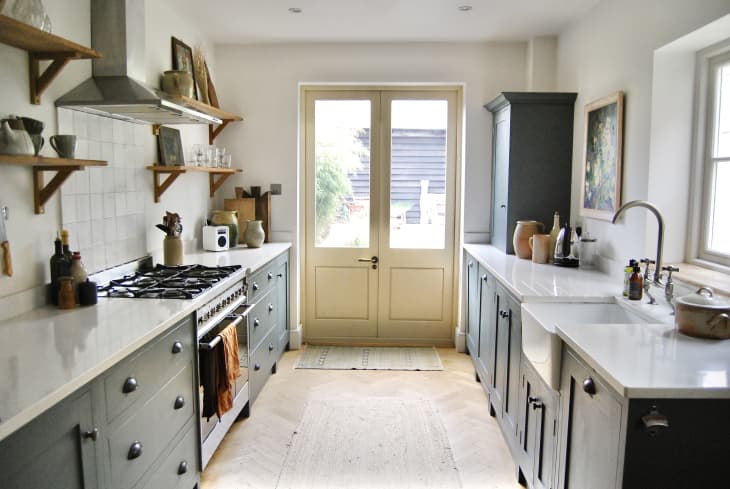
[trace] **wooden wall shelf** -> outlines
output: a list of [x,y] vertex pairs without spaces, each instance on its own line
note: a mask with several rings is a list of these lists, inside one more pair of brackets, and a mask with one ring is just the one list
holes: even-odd
[[[181,174],[192,172],[200,172],[209,173],[209,192],[211,199],[227,178],[236,173],[241,173],[241,169],[177,166],[150,165],[146,168],[153,172],[154,198],[155,203],[159,203],[161,196]],[[164,174],[167,175],[164,181],[160,181],[160,176]]]
[[209,125],[209,144],[213,144],[215,139],[226,126],[232,122],[236,122],[244,120],[241,116],[228,112],[215,106],[206,104],[197,100],[190,98],[181,96],[179,97],[171,97],[171,100],[182,105],[206,114],[217,117],[223,121],[221,124],[214,127],[214,125]]
[[[88,166],[107,166],[107,162],[99,160],[90,160],[59,158],[25,155],[0,155],[0,165],[11,165],[32,167],[33,171],[34,206],[36,215],[45,213],[44,205],[61,186],[73,172],[83,170]],[[44,172],[56,172],[48,184],[44,184]]]
[[[43,31],[4,15],[0,15],[0,42],[27,51],[29,56],[29,68],[30,102],[36,105],[40,104],[41,95],[70,60],[79,59],[101,58],[101,54],[95,50]],[[50,60],[51,64],[41,74],[39,65],[41,60]]]

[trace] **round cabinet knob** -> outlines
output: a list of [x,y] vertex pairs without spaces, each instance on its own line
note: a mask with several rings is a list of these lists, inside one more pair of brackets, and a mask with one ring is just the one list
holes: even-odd
[[257,291],[259,288],[259,286],[255,281],[252,285],[252,289],[255,291]]
[[185,405],[185,401],[183,396],[177,396],[174,403],[174,409],[177,410],[181,409]]
[[260,324],[260,320],[257,318],[255,318],[253,322],[253,326],[256,327],[258,327]]
[[138,441],[136,441],[130,446],[127,457],[129,461],[137,458],[141,456],[142,452],[142,444]]
[[138,383],[136,379],[133,377],[128,377],[125,381],[123,385],[123,393],[127,394],[136,391],[138,387]]
[[486,275],[484,275],[481,277],[484,282],[487,282],[488,280],[488,275],[484,274]]
[[178,475],[182,475],[188,472],[188,463],[185,461],[181,461],[178,467],[178,472],[177,470]]
[[594,380],[590,377],[587,377],[583,382],[583,391],[592,396],[596,394],[596,388]]
[[645,415],[641,418],[646,430],[650,436],[655,436],[665,431],[669,428],[669,422],[668,417],[661,413],[654,404],[652,405],[649,413]]
[[274,307],[273,304],[268,304],[268,310],[269,312],[273,311]]
[[273,278],[273,274],[272,272],[268,272],[267,276],[268,280],[274,279]]
[[182,352],[183,350],[183,346],[181,342],[179,341],[175,341],[172,347],[172,354],[177,354]]
[[93,441],[97,441],[99,436],[99,429],[95,427],[91,430],[84,432],[83,437],[85,439],[90,439]]
[[256,371],[260,370],[261,367],[259,363],[256,363],[254,366],[254,370]]
[[274,347],[274,346],[271,342],[268,347],[269,351],[273,351]]

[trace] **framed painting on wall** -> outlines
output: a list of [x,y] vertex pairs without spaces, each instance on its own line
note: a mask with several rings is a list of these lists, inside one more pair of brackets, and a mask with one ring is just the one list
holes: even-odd
[[193,90],[194,98],[198,100],[197,86],[196,88],[197,82],[195,74],[193,58],[193,52],[191,48],[180,40],[174,37],[171,38],[172,52],[172,66],[173,70],[177,70],[186,71],[190,73],[193,79]]
[[184,160],[180,134],[179,130],[164,126],[160,126],[159,130],[158,141],[159,159],[160,165],[167,166],[184,166]]
[[613,94],[590,103],[585,108],[585,130],[581,200],[581,215],[610,221],[621,203],[624,95],[622,91]]

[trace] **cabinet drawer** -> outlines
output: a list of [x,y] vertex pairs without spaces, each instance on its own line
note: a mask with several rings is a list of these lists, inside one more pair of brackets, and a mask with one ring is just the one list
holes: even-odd
[[276,336],[276,331],[272,330],[266,337],[257,349],[253,352],[249,368],[250,376],[250,400],[252,401],[256,398],[271,374],[274,366],[281,353]]
[[276,321],[278,305],[275,291],[270,290],[265,295],[261,296],[251,310],[248,316],[249,336],[249,350],[256,350],[263,340],[269,333],[272,329]]
[[[158,392],[132,416],[114,430],[108,441],[112,480],[112,486],[116,489],[123,489],[135,484],[173,438],[193,415],[195,402],[193,395],[193,366],[191,361],[180,371]],[[133,446],[138,442],[141,446],[140,453],[135,457]],[[177,404],[178,397],[182,399],[182,405]]]
[[157,468],[155,473],[144,486],[145,489],[193,489],[198,482],[196,449],[197,441],[195,426],[194,423],[188,430],[183,438]]
[[172,374],[191,362],[194,350],[191,320],[186,320],[164,335],[113,368],[111,372],[104,379],[107,420],[111,422],[131,405],[137,402],[145,402],[164,384],[168,381]]
[[248,282],[248,301],[253,303],[258,301],[258,297],[260,297],[267,293],[273,286],[276,282],[277,273],[275,269],[276,268],[274,263],[269,263],[260,270],[254,273],[250,278]]

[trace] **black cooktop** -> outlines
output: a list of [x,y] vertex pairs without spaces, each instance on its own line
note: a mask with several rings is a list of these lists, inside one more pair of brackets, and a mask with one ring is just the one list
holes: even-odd
[[98,296],[103,297],[148,298],[192,299],[222,280],[228,277],[241,268],[241,265],[210,267],[198,265],[166,266],[157,264],[153,269],[140,271],[111,281],[106,285],[98,287]]

